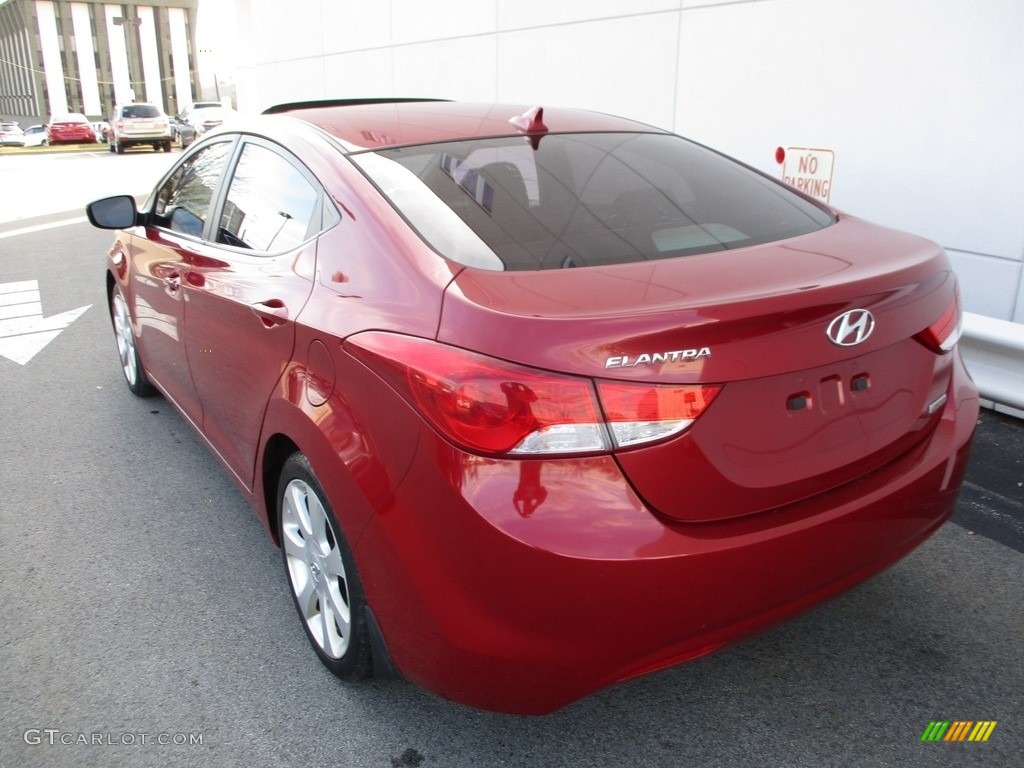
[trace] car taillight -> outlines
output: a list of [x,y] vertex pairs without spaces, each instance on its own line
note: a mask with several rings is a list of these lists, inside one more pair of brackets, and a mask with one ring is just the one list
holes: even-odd
[[962,330],[962,315],[960,310],[958,294],[956,295],[940,318],[914,337],[938,354],[945,354],[952,350],[959,341]]
[[446,438],[469,451],[494,455],[519,456],[595,453],[657,441],[682,432],[710,402],[718,388],[713,387],[642,384],[601,380],[596,389],[590,379],[529,368],[428,340],[379,332],[365,332],[347,340],[344,347],[385,379]]
[[683,432],[708,406],[722,388],[717,386],[695,385],[655,385],[631,382],[598,381],[598,390],[616,446],[627,447],[659,440]]

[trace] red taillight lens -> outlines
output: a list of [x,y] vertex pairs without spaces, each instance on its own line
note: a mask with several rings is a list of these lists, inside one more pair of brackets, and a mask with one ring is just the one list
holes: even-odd
[[962,316],[959,304],[959,297],[955,296],[953,300],[939,319],[923,331],[917,334],[915,338],[937,353],[942,354],[947,353],[953,349],[959,341],[962,330]]
[[625,447],[662,439],[682,432],[704,411],[721,389],[717,386],[695,385],[656,385],[628,382],[598,381],[598,390],[616,446]]
[[598,386],[604,417],[591,379],[537,370],[423,339],[380,332],[366,332],[346,340],[345,348],[384,378],[439,431],[451,441],[473,452],[514,456],[593,453],[660,440],[683,431],[715,397],[718,387],[637,384],[630,382],[600,381]]
[[408,399],[440,432],[454,442],[473,451],[491,454],[542,454],[596,452],[608,450],[610,445],[589,380],[538,371],[423,339],[371,332],[347,340],[344,346],[369,365]]

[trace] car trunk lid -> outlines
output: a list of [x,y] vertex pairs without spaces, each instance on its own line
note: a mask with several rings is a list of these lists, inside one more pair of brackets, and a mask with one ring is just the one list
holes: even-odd
[[[913,338],[943,316],[955,298],[955,282],[942,249],[925,240],[842,216],[834,226],[786,241],[730,251],[606,267],[511,273],[465,270],[457,276],[447,293],[437,339],[523,364],[600,379],[724,385],[708,410],[682,435],[660,444],[617,451],[618,462],[640,495],[659,513],[681,520],[702,521],[741,516],[799,501],[871,472],[913,448],[935,423],[950,374],[949,356],[938,355]],[[845,347],[830,340],[827,331],[835,319],[852,310],[869,310],[875,322],[871,333],[859,343]]]

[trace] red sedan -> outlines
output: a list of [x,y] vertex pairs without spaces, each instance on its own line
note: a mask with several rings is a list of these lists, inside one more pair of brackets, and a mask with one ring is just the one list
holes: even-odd
[[282,550],[285,572],[302,625],[320,660],[342,679],[400,675],[457,702],[511,713],[546,713],[603,687],[700,656],[821,602],[873,575],[915,548],[948,519],[958,496],[979,403],[956,349],[961,319],[956,279],[940,246],[833,210],[735,161],[665,131],[606,115],[564,110],[435,102],[321,103],[286,106],[204,137],[168,172],[139,211],[128,195],[90,204],[92,223],[116,231],[105,271],[123,375],[137,396],[158,391],[175,405],[230,472]]
[[46,126],[47,142],[51,145],[63,143],[96,143],[96,133],[92,125],[83,114],[72,113],[63,115],[52,115]]

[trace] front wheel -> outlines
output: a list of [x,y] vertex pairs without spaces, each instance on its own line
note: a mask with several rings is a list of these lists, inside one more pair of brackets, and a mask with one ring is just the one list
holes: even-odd
[[361,680],[372,673],[372,661],[365,598],[352,554],[338,527],[329,502],[306,457],[296,452],[283,465],[279,485],[278,524],[284,563],[293,599],[307,637],[321,661],[333,674],[346,681]]
[[155,394],[155,389],[149,381],[141,364],[127,306],[119,286],[115,285],[111,296],[110,309],[117,347],[124,375],[130,391],[137,396],[146,397]]

